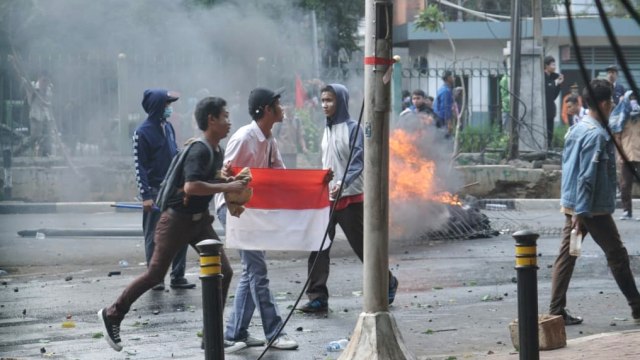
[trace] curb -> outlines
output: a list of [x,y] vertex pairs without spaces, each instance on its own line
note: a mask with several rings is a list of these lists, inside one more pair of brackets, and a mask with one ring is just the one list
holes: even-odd
[[[140,209],[117,208],[112,206],[117,202],[68,202],[46,203],[32,203],[12,201],[0,201],[0,214],[40,214],[63,213],[88,213],[121,212],[127,213],[134,212],[140,212]],[[477,202],[480,209],[487,210],[560,210],[560,199],[482,199]],[[633,208],[640,209],[640,199],[632,199]],[[132,202],[118,202],[119,204],[140,205],[140,203]],[[616,208],[622,208],[618,199]]]
[[[116,202],[69,202],[47,203],[36,203],[14,202],[8,201],[6,202],[0,202],[0,214],[39,214],[62,213],[90,213],[113,212],[139,212],[139,209],[126,209],[116,208],[112,206]],[[140,204],[138,203],[126,203],[129,204]]]

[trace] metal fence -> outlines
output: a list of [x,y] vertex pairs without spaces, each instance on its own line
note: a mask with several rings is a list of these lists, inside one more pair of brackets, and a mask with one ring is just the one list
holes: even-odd
[[452,71],[456,77],[456,87],[464,85],[468,95],[465,110],[466,116],[465,120],[467,124],[472,126],[495,125],[500,121],[500,105],[499,82],[501,78],[505,73],[505,69],[493,63],[480,62],[476,63],[470,62],[458,63],[454,70],[450,64],[442,65],[438,64],[434,67],[424,67],[416,66],[409,68],[405,67],[402,71],[402,88],[411,91],[420,88],[430,96],[436,97],[437,91],[443,82],[441,78],[445,71]]
[[[20,59],[21,67],[27,70],[25,76],[33,81],[43,69],[49,74],[54,85],[53,110],[63,142],[71,149],[82,151],[84,143],[98,146],[100,153],[130,154],[130,133],[146,117],[140,105],[143,89],[153,87],[169,87],[182,93],[182,100],[175,104],[177,121],[173,121],[180,137],[185,138],[194,134],[191,115],[196,94],[206,89],[212,94],[223,96],[230,102],[228,108],[238,112],[232,118],[248,122],[244,103],[249,90],[258,84],[267,84],[271,87],[287,86],[292,91],[296,73],[275,64],[269,64],[259,61],[254,64],[209,56],[173,55],[162,56],[136,55],[107,56],[94,54],[80,55],[59,54],[25,56]],[[467,123],[471,125],[493,124],[498,119],[500,110],[498,84],[504,69],[484,63],[462,63],[454,70],[468,89],[467,108]],[[7,60],[8,54],[0,54],[0,122],[5,130],[12,129],[19,133],[28,133],[28,108],[20,79]],[[450,66],[403,68],[402,73],[402,88],[410,91],[419,88],[435,97],[438,88],[442,83],[441,76],[445,70],[451,70]],[[320,77],[324,83],[337,82],[345,83],[351,89],[353,102],[362,102],[363,66],[354,62],[342,68],[334,67],[322,70]],[[0,137],[3,147],[7,146],[11,139],[6,134]],[[359,110],[358,103],[353,108]]]

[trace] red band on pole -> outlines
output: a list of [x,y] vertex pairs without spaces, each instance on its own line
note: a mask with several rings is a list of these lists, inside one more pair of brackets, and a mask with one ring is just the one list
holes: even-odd
[[384,58],[378,57],[365,57],[364,60],[364,64],[367,65],[393,65],[395,62],[395,60],[391,58],[391,59]]

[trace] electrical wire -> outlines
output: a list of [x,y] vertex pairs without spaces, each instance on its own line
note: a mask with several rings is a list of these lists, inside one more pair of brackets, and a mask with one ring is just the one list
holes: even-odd
[[[348,172],[345,171],[341,180],[336,198],[331,207],[329,217],[329,222],[325,230],[321,244],[317,252],[308,274],[312,273],[315,268],[317,262],[326,242],[329,231],[332,226],[335,209],[338,203],[337,199],[339,199],[342,193]],[[257,360],[261,360],[277,339],[284,328],[296,310],[298,305],[308,286],[311,278],[307,275],[307,279],[304,284],[301,291],[284,321],[276,333],[268,343],[263,351],[257,359]],[[363,100],[359,118],[353,138],[350,144],[350,152],[347,161],[347,169],[351,162],[360,130],[364,111],[364,100]]]

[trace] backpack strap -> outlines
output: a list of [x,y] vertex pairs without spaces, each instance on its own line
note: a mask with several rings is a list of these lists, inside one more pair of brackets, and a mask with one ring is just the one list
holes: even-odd
[[197,142],[203,143],[209,151],[209,162],[207,166],[208,172],[211,172],[214,160],[214,156],[213,149],[205,139],[201,137],[190,143],[177,154],[173,158],[165,177],[161,184],[156,200],[156,205],[160,208],[160,212],[166,210],[168,206],[168,201],[174,193],[175,189],[174,185],[177,177],[183,172],[183,165],[187,154],[193,145]]

